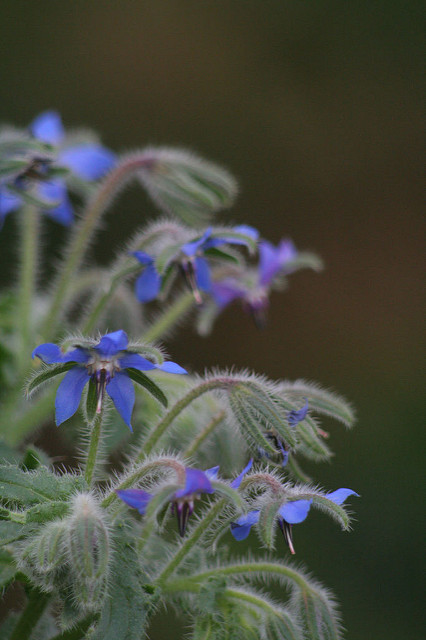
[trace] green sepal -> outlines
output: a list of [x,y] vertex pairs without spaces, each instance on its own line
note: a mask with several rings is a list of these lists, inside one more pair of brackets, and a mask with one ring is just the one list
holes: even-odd
[[210,248],[205,250],[204,255],[208,257],[216,258],[223,261],[230,262],[238,265],[240,262],[237,257],[215,247]]
[[246,514],[248,507],[246,503],[241,496],[238,491],[234,489],[227,484],[223,482],[217,481],[211,481],[211,484],[214,489],[216,494],[220,494],[228,499],[235,507],[235,508]]
[[53,209],[59,205],[61,201],[48,201],[44,200],[27,190],[14,188],[14,186],[8,185],[8,190],[22,199],[24,203],[45,210]]
[[161,389],[150,378],[140,371],[136,369],[132,368],[127,368],[126,371],[130,378],[136,383],[143,387],[165,407],[169,406],[167,398]]
[[73,362],[61,364],[52,365],[48,366],[44,365],[41,371],[35,373],[31,379],[27,383],[25,389],[27,396],[30,396],[38,387],[46,382],[53,377],[59,375],[68,371],[77,365]]
[[260,509],[258,525],[258,532],[263,544],[270,550],[274,549],[274,544],[277,527],[277,514],[283,502],[283,498],[273,500],[267,503]]
[[96,384],[92,378],[90,378],[88,388],[86,399],[86,406],[85,404],[86,412],[86,418],[89,424],[93,422],[96,416],[96,412],[98,400],[96,386]]

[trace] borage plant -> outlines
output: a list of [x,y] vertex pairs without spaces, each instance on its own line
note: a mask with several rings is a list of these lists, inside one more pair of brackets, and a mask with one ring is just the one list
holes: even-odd
[[[340,639],[341,628],[334,598],[317,582],[285,558],[296,551],[292,528],[305,520],[311,508],[320,508],[347,530],[351,523],[344,502],[356,492],[345,488],[324,490],[313,484],[299,464],[303,457],[317,461],[330,460],[331,452],[318,418],[323,414],[351,427],[355,416],[345,400],[313,383],[276,381],[244,371],[213,371],[200,377],[168,359],[158,343],[186,319],[193,320],[199,334],[209,333],[223,308],[234,302],[252,315],[257,324],[264,327],[270,291],[284,288],[290,275],[302,268],[321,269],[321,261],[311,253],[300,251],[286,238],[274,246],[250,226],[222,224],[213,216],[231,205],[238,189],[228,172],[184,150],[149,148],[120,156],[108,150],[88,130],[65,132],[59,114],[46,111],[24,130],[5,127],[0,134],[0,223],[18,226],[21,240],[16,285],[4,291],[0,299],[1,317],[0,371],[1,381],[0,552],[2,589],[20,595],[23,611],[14,611],[1,623],[1,639],[137,640],[149,634],[150,621],[167,606],[174,605],[192,639]],[[88,267],[86,256],[106,211],[131,179],[141,183],[163,214],[137,231],[108,268]],[[80,464],[71,470],[61,467],[30,442],[54,416],[63,436],[77,447]],[[38,270],[50,257],[39,255],[44,216],[70,228],[50,287],[41,289]],[[253,528],[268,555],[240,557],[233,539],[251,544]],[[270,596],[263,587],[274,579],[284,588],[280,601]]]

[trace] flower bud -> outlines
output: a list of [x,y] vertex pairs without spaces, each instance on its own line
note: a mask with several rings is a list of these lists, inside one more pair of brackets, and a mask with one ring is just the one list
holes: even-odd
[[90,494],[80,494],[75,497],[73,512],[68,524],[68,559],[73,576],[75,597],[82,609],[90,611],[96,610],[100,607],[106,592],[110,553],[109,533],[101,511]]

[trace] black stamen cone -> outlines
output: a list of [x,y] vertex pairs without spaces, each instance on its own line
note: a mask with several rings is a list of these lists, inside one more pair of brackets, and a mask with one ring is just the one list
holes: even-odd
[[286,543],[288,546],[292,554],[295,554],[294,545],[293,547],[292,530],[292,525],[287,522],[281,518],[279,520],[279,526],[280,528]]
[[180,536],[183,537],[185,534],[186,527],[187,525],[188,519],[192,512],[192,508],[188,502],[184,502],[176,504],[176,512],[178,524],[178,528]]

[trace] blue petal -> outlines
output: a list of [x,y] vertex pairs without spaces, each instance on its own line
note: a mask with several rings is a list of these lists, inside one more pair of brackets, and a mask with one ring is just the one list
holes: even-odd
[[155,365],[156,368],[162,371],[167,373],[178,374],[187,374],[187,371],[179,365],[178,364],[171,361],[166,361],[159,365]]
[[303,407],[299,410],[293,410],[287,413],[287,418],[288,422],[291,427],[295,427],[297,424],[305,419],[309,408],[308,399]]
[[153,263],[148,264],[136,281],[135,286],[135,294],[138,300],[143,303],[149,302],[155,299],[160,291],[161,283],[161,278]]
[[255,241],[259,238],[259,231],[253,227],[252,227],[248,225],[238,225],[233,229],[237,232],[242,233],[250,237]]
[[198,493],[213,493],[214,491],[210,481],[205,472],[197,469],[186,468],[186,479],[184,488],[175,492],[175,498],[179,498]]
[[41,113],[31,124],[30,129],[32,135],[42,141],[52,145],[58,145],[63,139],[65,135],[64,129],[62,123],[61,118],[58,112],[52,110]]
[[153,264],[154,260],[154,258],[148,254],[144,252],[140,251],[133,251],[135,252],[130,252],[130,255],[132,255],[137,258],[137,259],[141,264],[146,265]]
[[311,506],[312,500],[298,500],[287,503],[280,508],[279,513],[287,523],[292,524],[296,524],[301,522],[305,520],[307,516]]
[[242,471],[230,484],[231,487],[237,489],[235,488],[239,488],[244,476],[251,468],[253,463],[253,459],[250,459],[248,463],[244,469]]
[[7,189],[3,188],[0,191],[0,216],[1,220],[0,229],[3,223],[4,218],[8,213],[21,207],[22,201],[20,197],[10,192]]
[[110,356],[115,355],[121,351],[123,351],[127,348],[128,344],[128,338],[126,333],[122,330],[118,330],[104,335],[99,342],[94,348],[103,356]]
[[210,480],[214,480],[217,478],[220,466],[218,465],[216,466],[206,470],[205,473]]
[[32,353],[32,358],[38,357],[47,364],[62,363],[64,355],[58,345],[51,343],[45,343],[35,348]]
[[231,532],[234,538],[238,541],[243,540],[247,538],[250,532],[252,526],[258,522],[259,518],[259,510],[255,510],[250,512],[246,515],[241,517],[235,522],[231,523]]
[[118,359],[118,362],[121,368],[134,368],[143,371],[151,370],[157,367],[156,365],[139,355],[140,354],[126,352],[126,354]]
[[97,180],[107,173],[116,164],[116,155],[107,149],[99,145],[80,145],[82,146],[71,147],[62,151],[58,156],[58,163],[67,167],[80,177],[87,180]]
[[45,209],[44,212],[56,221],[65,226],[70,226],[74,221],[73,208],[69,199],[65,183],[56,179],[55,181],[41,182],[38,186],[38,190],[39,194],[44,200],[59,203],[56,207]]
[[85,367],[75,366],[66,374],[58,388],[55,401],[56,415],[56,423],[58,426],[73,415],[77,410],[84,387],[90,378]]
[[82,348],[77,348],[71,351],[70,351],[63,355],[62,362],[74,362],[83,364],[87,363],[90,358],[90,353],[86,350]]
[[203,291],[207,292],[211,290],[211,282],[210,271],[208,263],[206,259],[202,257],[195,257],[195,269],[196,283],[198,288]]
[[334,502],[339,505],[343,504],[343,503],[350,495],[354,495],[358,497],[360,495],[352,490],[345,488],[341,488],[325,496]]
[[141,490],[135,489],[131,489],[127,490],[115,490],[120,499],[133,508],[138,509],[139,513],[144,514],[149,503],[152,498],[152,494]]
[[[232,236],[222,235],[224,236],[214,237],[206,241],[203,248],[204,250],[213,247],[219,246],[223,244],[230,244],[246,246],[248,245],[248,241],[242,238],[237,238]],[[245,225],[241,225],[234,228],[233,231],[243,234],[248,236],[254,240],[257,240],[259,234],[257,230],[251,227]]]
[[280,263],[278,257],[278,250],[272,244],[267,241],[262,241],[259,246],[259,281],[261,285],[265,285],[269,284],[280,268]]
[[235,299],[243,296],[245,292],[238,283],[237,283],[229,279],[221,282],[213,283],[212,286],[212,294],[214,299],[216,303],[220,308],[224,308],[229,304]]
[[212,230],[211,228],[208,228],[201,237],[196,240],[187,243],[181,246],[181,250],[186,256],[191,257],[195,256],[196,252],[202,247],[210,237]]
[[132,381],[125,372],[118,372],[115,375],[106,386],[106,390],[113,401],[114,405],[128,427],[132,431],[132,427],[130,422],[135,400],[135,393]]

